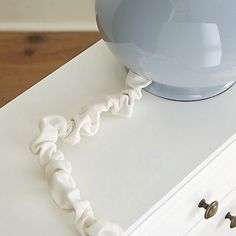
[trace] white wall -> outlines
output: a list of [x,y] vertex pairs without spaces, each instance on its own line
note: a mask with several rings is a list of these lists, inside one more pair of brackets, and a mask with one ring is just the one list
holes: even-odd
[[96,30],[95,16],[95,12],[94,8],[95,4],[95,0],[0,0],[0,31],[6,30],[9,31],[41,31],[39,30],[48,31],[85,31],[83,30],[89,31]]

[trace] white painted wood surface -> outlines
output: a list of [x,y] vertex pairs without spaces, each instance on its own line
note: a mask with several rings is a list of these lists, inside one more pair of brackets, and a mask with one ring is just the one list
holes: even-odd
[[[235,235],[235,231],[229,229],[229,222],[224,219],[227,212],[231,210],[235,213],[236,199],[235,191],[236,187],[236,175],[235,170],[236,160],[235,156],[236,150],[236,135],[235,135],[205,161],[189,176],[182,182],[181,186],[177,187],[173,193],[163,198],[162,204],[158,203],[146,216],[146,221],[138,225],[132,236],[140,236],[145,235],[149,236],[160,235],[173,235],[177,236],[190,235],[216,235],[209,233],[209,231],[218,233],[217,235],[225,235],[220,233],[222,230],[227,233],[233,232]],[[219,201],[219,210],[215,216],[207,220],[204,217],[205,210],[198,208],[198,203],[204,198],[209,203],[215,201]],[[226,227],[218,227],[220,223],[228,226]],[[195,233],[195,231],[199,232],[199,227],[202,234],[198,233]],[[207,230],[209,225],[210,231]]]
[[[109,115],[103,116],[100,132],[94,137],[85,139],[77,146],[72,147],[63,145],[62,149],[73,165],[73,173],[81,189],[83,198],[90,200],[98,217],[102,217],[119,224],[130,234],[159,206],[180,189],[202,168],[209,162],[210,155],[231,137],[236,132],[236,86],[225,93],[212,99],[199,102],[185,103],[168,101],[145,93],[142,101],[137,103],[135,113],[132,119],[115,118]],[[71,236],[76,234],[72,222],[71,216],[61,212],[53,203],[48,193],[48,189],[37,161],[29,151],[29,142],[38,134],[37,125],[39,118],[49,114],[57,114],[69,117],[100,95],[120,91],[124,86],[126,71],[117,61],[106,47],[102,41],[94,46],[49,76],[44,80],[4,107],[0,111],[0,182],[1,190],[0,201],[1,235],[33,235],[37,236],[46,235]],[[192,193],[197,192],[194,197],[190,196],[187,206],[191,206],[196,214],[196,205],[203,197],[215,200],[213,189],[208,191],[205,183],[197,181],[195,186],[191,188]],[[178,235],[177,229],[183,229],[179,225],[164,235]],[[156,236],[158,231],[154,231],[149,235]],[[201,209],[196,216],[202,217]],[[219,165],[216,170],[222,171]],[[221,190],[217,188],[216,195]],[[204,179],[204,175],[197,177]]]

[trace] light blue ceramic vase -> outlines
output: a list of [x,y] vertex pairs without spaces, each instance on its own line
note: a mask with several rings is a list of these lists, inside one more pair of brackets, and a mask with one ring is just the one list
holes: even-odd
[[221,93],[231,87],[234,83],[236,79],[236,0],[96,0],[96,6],[97,24],[104,39],[111,50],[120,62],[135,72],[154,81],[146,90],[158,96],[174,100],[188,101],[205,99]]

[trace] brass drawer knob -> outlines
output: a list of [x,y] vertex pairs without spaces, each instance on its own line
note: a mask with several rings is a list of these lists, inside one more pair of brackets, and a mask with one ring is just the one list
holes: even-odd
[[207,204],[205,200],[206,199],[202,199],[199,204],[198,207],[200,208],[204,208],[205,210],[204,218],[207,219],[211,218],[212,217],[217,213],[218,209],[218,203],[219,202],[215,201],[210,204]]
[[230,212],[229,211],[225,217],[225,219],[229,219],[231,221],[230,226],[231,229],[236,227],[236,216],[232,216]]

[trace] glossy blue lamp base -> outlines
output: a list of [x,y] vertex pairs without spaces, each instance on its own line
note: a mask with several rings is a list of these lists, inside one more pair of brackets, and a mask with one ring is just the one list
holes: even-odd
[[152,85],[146,89],[149,93],[168,99],[180,101],[192,101],[206,99],[217,95],[223,92],[232,86],[236,80],[235,74],[236,70],[236,29],[235,25],[236,19],[236,0],[230,0],[227,1],[223,0],[96,0],[96,17],[99,30],[108,46],[121,63],[134,72],[143,76],[153,81]]
[[169,100],[178,101],[186,101],[184,102],[191,101],[196,101],[205,99],[213,97],[220,94],[224,92],[234,85],[235,83],[236,82],[231,82],[223,85],[221,86],[210,87],[198,88],[184,88],[171,86],[162,84],[157,82],[154,82],[144,90],[156,96],[158,96]]

